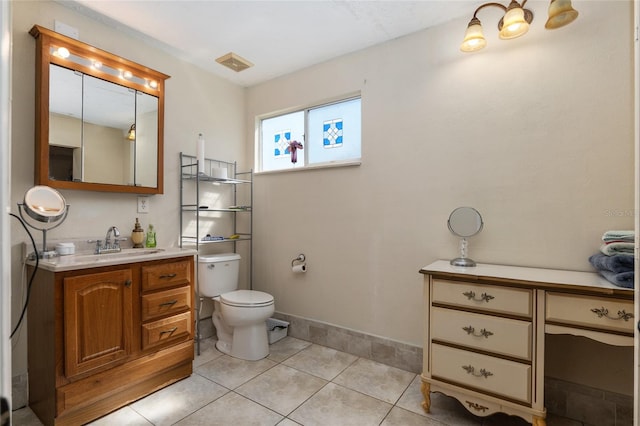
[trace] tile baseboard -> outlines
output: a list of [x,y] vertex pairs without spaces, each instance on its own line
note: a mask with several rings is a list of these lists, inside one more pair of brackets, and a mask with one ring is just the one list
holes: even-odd
[[423,352],[422,348],[372,335],[297,316],[276,312],[272,317],[289,322],[288,335],[292,337],[307,341],[371,360],[417,374],[421,374]]

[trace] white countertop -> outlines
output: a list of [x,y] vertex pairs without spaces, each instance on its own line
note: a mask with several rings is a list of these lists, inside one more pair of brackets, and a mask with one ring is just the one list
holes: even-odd
[[576,286],[592,288],[604,293],[625,292],[632,294],[634,290],[617,286],[609,282],[597,272],[586,272],[514,266],[486,264],[478,264],[474,267],[461,267],[453,266],[446,260],[438,260],[420,269],[421,273],[427,274],[434,273],[442,273],[480,278],[484,277],[488,278],[513,280],[532,284],[574,287]]
[[[163,248],[160,247],[156,248],[142,248],[138,249],[128,248],[124,248],[121,252],[115,253],[100,254],[86,253],[79,253],[71,255],[58,256],[39,260],[39,268],[53,272],[57,272],[98,267],[141,262],[187,256],[193,256],[197,254],[196,249],[187,249],[176,247],[171,247]],[[35,266],[36,260],[29,260],[26,264]]]

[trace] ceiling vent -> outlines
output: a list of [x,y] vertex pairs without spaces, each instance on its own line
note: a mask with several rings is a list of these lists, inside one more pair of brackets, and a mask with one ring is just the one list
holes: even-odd
[[239,72],[253,66],[253,64],[245,59],[234,53],[231,52],[218,58],[215,61],[219,63],[234,71]]

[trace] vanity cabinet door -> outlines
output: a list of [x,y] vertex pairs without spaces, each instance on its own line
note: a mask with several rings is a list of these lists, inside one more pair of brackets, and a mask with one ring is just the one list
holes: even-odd
[[68,379],[87,372],[97,372],[124,362],[132,352],[133,308],[133,274],[130,268],[119,270],[79,275],[64,278],[64,331],[65,374]]

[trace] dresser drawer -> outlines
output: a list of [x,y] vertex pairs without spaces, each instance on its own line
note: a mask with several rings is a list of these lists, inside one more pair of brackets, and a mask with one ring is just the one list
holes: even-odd
[[532,352],[532,322],[516,320],[437,307],[433,307],[431,313],[431,335],[433,340],[457,344],[498,354],[520,358],[526,360],[531,360]]
[[190,309],[192,303],[191,286],[180,287],[180,288],[166,290],[160,292],[144,294],[141,299],[142,303],[142,320],[145,321],[162,316],[178,313]]
[[191,263],[189,260],[177,261],[160,264],[142,266],[142,290],[146,291],[170,287],[187,284],[191,283]]
[[142,325],[142,344],[143,350],[187,339],[191,336],[191,312],[186,312],[171,317],[147,323]]
[[437,279],[433,279],[432,286],[432,303],[437,303],[460,307],[479,309],[484,311],[530,317],[532,316],[532,290],[526,289],[503,287]]
[[590,329],[627,333],[633,336],[635,320],[633,316],[634,308],[633,300],[616,299],[551,292],[546,292],[546,312],[545,317],[547,322],[555,324],[584,327]]
[[431,344],[432,377],[452,382],[464,387],[469,387],[479,391],[503,396],[510,399],[531,403],[531,366],[529,365],[453,348],[436,344]]

